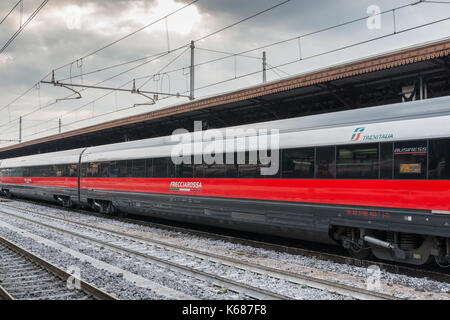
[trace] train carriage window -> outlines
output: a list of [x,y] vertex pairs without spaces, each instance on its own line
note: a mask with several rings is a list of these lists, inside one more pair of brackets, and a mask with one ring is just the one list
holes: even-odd
[[11,175],[9,176],[13,177],[17,177],[17,168],[12,168],[11,171]]
[[62,177],[69,177],[70,175],[69,165],[65,164],[66,165],[62,165],[61,168],[62,173]]
[[337,148],[337,161],[336,165],[337,173],[337,178],[346,179],[351,178],[374,179],[378,179],[378,144],[362,144],[364,145],[341,146]]
[[[222,158],[218,158],[217,162],[221,162],[223,163],[204,164],[204,174],[205,178],[226,178],[227,176],[227,166],[225,163],[225,159],[219,160]],[[224,157],[224,154],[222,154],[222,157]]]
[[206,168],[206,165],[202,164],[194,164],[194,177],[197,178],[202,178],[206,177],[205,172]]
[[167,171],[167,176],[165,177],[172,178],[176,178],[176,166],[170,157],[166,158],[163,159],[166,161],[168,170]]
[[41,177],[42,175],[42,169],[41,171],[42,167],[40,166],[35,166],[37,167],[32,167],[32,169],[30,173],[32,177]]
[[186,164],[182,163],[182,164],[176,166],[177,174],[175,175],[179,178],[193,178],[193,165],[191,164]]
[[145,160],[132,160],[132,177],[136,178],[140,178],[145,177],[146,173],[146,167]]
[[67,164],[63,165],[62,164],[63,177],[69,177],[70,175],[70,166]]
[[[245,161],[243,164],[239,163],[238,165],[239,173],[239,178],[264,178],[261,174],[260,168],[260,164],[258,162],[257,155],[249,153],[250,152],[245,152]],[[243,156],[243,152],[241,155]]]
[[323,179],[330,178],[336,178],[336,154],[335,147],[317,147],[316,150],[315,173],[315,177]]
[[87,177],[99,177],[99,163],[92,163],[92,162],[88,164],[87,173]]
[[121,160],[123,161],[116,161],[116,169],[119,177],[123,177],[124,178],[129,176],[128,172],[127,161],[125,160]]
[[[258,158],[260,165],[260,172],[261,178],[270,179],[278,179],[281,177],[282,169],[282,165],[281,160],[282,154],[281,150],[267,150],[263,154],[259,153]],[[268,170],[264,174],[261,170],[264,168]],[[274,152],[278,153],[276,158],[274,156]],[[275,173],[273,174],[266,174],[268,173]]]
[[153,177],[153,159],[146,159],[146,177]]
[[406,142],[398,142],[394,144],[394,179],[427,179],[427,141],[408,141]]
[[227,165],[223,164],[214,164],[210,165],[206,165],[204,166],[205,178],[226,178],[227,176]]
[[40,169],[40,175],[39,173],[38,177],[52,177],[53,175],[53,167],[51,166],[42,166],[38,169]]
[[87,163],[83,163],[82,165],[81,163],[81,177],[86,177],[87,173]]
[[99,170],[98,168],[99,173],[99,177],[105,178],[109,176],[109,162],[103,162],[99,164]]
[[29,177],[39,177],[39,167],[30,167],[29,173]]
[[73,164],[68,166],[69,175],[67,176],[72,177],[78,177],[78,166],[77,164]]
[[52,172],[51,170],[50,176],[57,177],[63,177],[65,176],[64,167],[63,165],[56,165],[52,167]]
[[100,177],[106,178],[111,177],[117,177],[118,175],[118,171],[116,167],[116,162],[114,161],[107,161],[109,162],[104,162],[100,163],[99,171],[100,175]]
[[237,178],[238,176],[238,167],[239,167],[237,163],[237,153],[227,153],[226,155],[225,153],[225,158],[224,160],[226,164],[226,174],[227,178]]
[[190,163],[183,163],[176,165],[176,177],[181,178],[193,178],[193,174],[194,174],[193,170],[194,170],[193,162],[193,158],[191,155]]
[[393,143],[381,143],[380,146],[380,179],[392,179],[393,177]]
[[168,162],[166,158],[157,158],[153,159],[153,177],[158,178],[167,178],[167,174]]
[[283,150],[283,156],[282,177],[287,179],[292,178],[314,178],[314,148],[303,148],[301,149],[289,149]]
[[450,139],[443,139],[441,140],[430,140],[429,161],[429,179],[434,179],[438,180],[445,179],[450,179]]

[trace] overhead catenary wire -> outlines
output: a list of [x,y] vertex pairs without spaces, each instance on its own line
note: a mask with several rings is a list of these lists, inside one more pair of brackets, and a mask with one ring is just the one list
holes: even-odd
[[[76,112],[104,98],[116,91],[112,90],[98,98],[95,99],[75,109],[65,113],[59,117],[57,118],[46,120],[50,122]],[[188,50],[190,48],[188,48],[185,50],[179,55],[173,59],[159,70],[158,73],[159,74],[162,72],[169,66],[174,62]],[[132,84],[135,79],[126,82],[117,88],[117,89],[121,89],[128,85]],[[32,126],[25,128],[25,130],[30,129],[39,126],[37,125],[33,126]],[[143,87],[146,83],[145,83],[139,87],[139,89]],[[96,84],[97,85],[101,83]],[[151,80],[150,78],[149,81]]]
[[[351,23],[365,19],[367,19],[367,15],[365,17],[353,20],[350,21],[345,23],[336,25],[313,32],[301,35],[302,36],[292,38],[277,42],[275,42],[271,44],[243,52],[239,54],[241,54],[265,48],[279,44],[299,38],[325,31]],[[413,2],[415,3],[394,8],[395,9],[401,9],[407,6],[414,5],[419,3],[422,1],[420,1]],[[217,34],[218,31],[216,31],[206,36],[210,36],[214,34]],[[249,19],[249,17],[239,21],[245,21]],[[224,30],[228,28],[226,26],[225,28],[219,29],[220,30]],[[388,10],[384,12],[390,12],[390,10]],[[237,22],[232,25],[235,25],[239,22]],[[200,38],[204,40],[205,37]],[[257,15],[252,15],[252,17],[256,16]],[[265,11],[270,9],[271,8],[264,10]],[[222,59],[220,58],[215,61]],[[54,105],[53,103],[49,106]],[[383,12],[378,14],[383,14]]]
[[[291,1],[292,0],[287,0],[282,2],[263,10],[249,16],[231,24],[219,29],[200,38],[194,41],[200,41],[217,34],[223,31],[233,27],[239,24],[249,20],[260,15],[276,8]],[[189,43],[172,50],[171,52],[177,51],[191,44]],[[127,72],[148,63],[147,61],[143,64],[128,70]],[[40,110],[35,110],[30,113],[24,115],[24,117],[29,115]],[[55,105],[55,103],[52,103],[47,106],[49,107]],[[91,54],[81,58],[84,59],[93,54]],[[66,66],[70,66],[71,64],[70,63],[65,65]],[[0,123],[0,127],[4,126]],[[98,53],[101,50],[97,50]],[[139,30],[143,30],[142,28]],[[109,45],[109,46],[113,44],[113,43]],[[117,43],[118,41],[114,42]],[[71,94],[69,97],[72,96]],[[57,70],[56,68],[55,71]]]
[[[193,42],[198,42],[206,39],[235,26],[249,20],[265,13],[287,3],[292,0],[286,0],[282,2],[270,7],[235,22],[234,23],[221,28],[199,38]],[[103,71],[123,65],[124,64],[119,64],[107,67],[84,74],[85,75],[101,71]],[[191,43],[187,43],[180,46],[175,49],[168,51],[171,52],[176,51],[185,47]],[[201,50],[213,51],[226,54],[227,53],[209,49],[197,48]],[[125,64],[132,63],[132,62],[146,59],[146,57],[140,58],[133,61],[124,63]],[[91,55],[88,55],[82,58],[83,60]],[[71,78],[66,78],[60,81],[65,81]],[[62,68],[56,68],[55,71],[56,71]],[[70,64],[66,64],[65,66],[70,66]],[[254,56],[250,58],[255,58]],[[160,21],[162,20],[164,19],[160,19]]]
[[[96,83],[91,86],[97,86],[103,83],[111,80],[126,73],[138,68],[145,64],[155,61],[160,58],[169,54],[167,52],[149,61],[147,61],[139,65],[129,69],[122,72],[97,83]],[[29,116],[29,115],[42,109],[44,109],[52,106],[56,104],[58,102],[54,101],[39,109],[36,109],[24,115],[23,117]],[[129,80],[131,81],[128,81],[123,85],[117,88],[123,88],[125,85],[130,84],[134,81],[133,80]],[[72,111],[63,114],[61,117],[65,116],[72,113]],[[82,106],[82,107],[78,109],[81,109],[91,104],[92,102]],[[83,89],[79,91],[81,93],[89,89]],[[73,94],[70,95],[65,97],[66,98],[73,96]],[[23,128],[25,129],[23,130],[33,128],[31,127],[27,127],[29,128]],[[109,94],[102,96],[101,98],[105,97]],[[101,99],[96,100],[97,101]],[[1,124],[0,127],[2,126]]]
[[20,4],[21,4],[23,0],[19,0],[13,7],[0,22],[0,25],[8,18],[19,5]]
[[20,27],[5,44],[0,50],[0,54],[2,54],[9,46],[15,39],[26,27],[45,6],[48,2],[50,0],[44,0],[38,7],[30,16]]
[[[174,63],[176,61],[190,49],[191,48],[187,48],[183,51],[173,59],[166,64],[163,68],[163,70],[167,67]],[[140,84],[139,89],[143,88],[150,80],[154,78],[154,77],[155,76],[151,77],[147,80],[141,85]]]
[[[55,71],[59,70],[65,67],[70,66],[73,62],[85,59],[96,54],[97,53],[120,42],[121,41],[130,37],[145,29],[170,16],[177,13],[201,0],[195,0],[180,8],[173,11],[165,16],[154,21],[138,29],[133,32],[126,35],[125,36],[106,45],[101,48],[94,51],[82,57],[55,69],[53,70]],[[37,82],[33,86],[11,102],[4,106],[0,108],[0,112],[1,111],[7,108],[16,102],[27,94],[39,83],[43,80],[47,79],[52,73],[51,71]],[[136,59],[127,63],[114,66],[116,67],[147,59],[150,57],[143,57],[145,58]],[[171,50],[171,52],[176,51],[176,50]],[[21,2],[19,1],[16,6]]]
[[[201,0],[193,0],[187,4],[154,21],[118,39],[93,51],[78,59],[77,60],[82,59],[84,60],[120,42],[154,25],[159,22],[163,21],[173,15],[193,5],[199,1]],[[68,66],[72,63],[72,62],[77,61],[75,60],[71,62],[66,64],[55,69],[55,71],[59,70]]]
[[[251,72],[240,76],[234,77],[217,82],[212,83],[207,85],[195,88],[195,90],[200,90],[211,87],[228,82],[255,75],[259,74],[263,71],[254,71],[256,72]],[[116,113],[132,109],[135,107],[125,107],[127,108],[122,108],[115,111],[108,112],[103,114],[74,121],[69,123],[63,126],[71,126],[78,123],[99,118]],[[277,65],[278,66],[269,66],[268,71],[276,69],[282,71],[282,70],[278,68],[300,62],[297,58],[296,60]],[[50,128],[27,136],[27,138],[50,131],[58,129],[58,127],[53,127],[55,128]],[[313,58],[318,56],[323,54],[317,55],[304,58],[305,60],[308,59]],[[181,93],[185,94],[189,92],[188,90]],[[400,33],[408,31],[412,30],[403,30],[405,31],[400,31]],[[159,100],[162,100],[170,97],[166,97]],[[444,20],[450,20],[450,18],[448,18]],[[374,39],[370,41],[374,41],[378,39]],[[89,103],[85,105],[91,104],[92,102]],[[359,43],[353,45],[359,45]],[[328,54],[326,53],[322,53],[324,54]]]
[[[127,110],[135,108],[134,104],[133,106],[129,107],[123,108],[116,110],[101,114],[101,115],[93,116],[79,120],[74,121],[63,125],[63,127],[72,125],[81,122],[98,118],[108,115]],[[88,106],[110,95],[115,91],[109,91],[109,92],[87,103],[82,106],[63,115],[68,115],[76,112],[87,106]],[[35,133],[27,136],[28,137],[34,136],[60,127],[59,126],[55,128],[51,128],[41,131]],[[135,80],[130,80],[118,87],[120,89],[130,84]],[[158,71],[159,73],[163,72],[166,67],[171,64],[168,64]],[[45,121],[49,122],[53,122],[57,118]],[[163,97],[158,100],[164,100],[170,97]],[[36,126],[25,128],[30,129],[38,126]]]
[[[304,37],[312,35],[329,30],[367,19],[369,17],[364,15],[364,17],[356,19],[343,23],[335,25],[312,32],[279,41],[253,49],[241,52],[240,55],[254,51],[266,48],[284,43]],[[400,10],[407,7],[426,2],[429,3],[429,1],[419,0],[421,1],[415,1],[411,3],[390,9],[379,13],[373,16],[378,16],[384,14],[393,10]],[[148,57],[144,57],[132,61],[101,69],[100,71],[102,71],[127,64],[146,59]],[[2,108],[0,110],[1,111],[15,102],[25,95],[34,88],[34,84],[27,92],[16,98],[13,102]],[[140,31],[153,24],[152,23],[142,28],[120,39],[124,39]],[[69,66],[71,64],[69,63],[65,65],[54,70],[59,70],[65,66]],[[50,72],[41,80],[45,80],[52,73]],[[200,39],[202,39],[217,33],[218,31],[212,33]],[[121,40],[119,39],[108,45],[111,46]],[[210,62],[218,61],[226,58],[219,58]],[[226,30],[227,28],[226,26],[220,30]],[[92,53],[85,56],[84,58],[92,55]],[[248,20],[249,17],[239,21]],[[237,22],[232,25],[235,25],[239,22]],[[98,53],[101,50],[96,50]],[[193,4],[192,1],[189,5]],[[163,18],[159,19],[160,22]],[[96,70],[91,73],[97,72]],[[89,73],[85,73],[86,76]],[[270,8],[265,10],[269,10]]]
[[228,52],[219,50],[205,48],[199,47],[197,45],[196,49],[198,50],[205,51],[209,52],[216,53],[224,54],[230,56],[239,56],[252,59],[261,60],[262,60],[262,57],[251,56],[243,54],[235,53]]
[[[228,54],[231,56],[237,55],[250,58],[261,59],[258,57],[252,57],[245,54],[248,53],[281,44],[292,41],[297,39],[302,38],[320,33],[351,24],[357,22],[362,21],[368,18],[368,15],[360,18],[351,20],[347,22],[335,25],[315,31],[307,33],[297,36],[272,43],[267,45],[237,53],[229,53],[222,51],[212,49],[202,48],[196,48],[196,49],[213,52]],[[244,22],[278,7],[290,1],[291,0],[287,0],[250,16],[236,22],[232,24],[217,30],[202,37],[194,41],[195,42],[201,41],[227,29]],[[414,2],[381,12],[377,14],[372,16],[373,17],[385,14],[393,11],[398,10],[424,2],[419,0]],[[108,67],[98,70],[100,71],[104,71],[108,69],[123,65],[122,63],[117,65]],[[211,62],[219,61],[219,60],[228,58],[227,56],[223,58],[219,58],[216,60],[212,60]],[[134,61],[146,59],[147,58],[141,58]],[[60,81],[68,80],[70,78],[66,78]],[[92,74],[99,71],[92,71]],[[131,63],[132,62],[127,62],[124,64]],[[90,73],[85,73],[85,75],[90,74]],[[189,44],[185,44],[183,47]],[[178,69],[174,71],[179,71]],[[176,50],[180,48],[174,49]]]
[[[337,27],[363,20],[363,19],[367,19],[367,15],[366,17],[358,19],[353,20],[348,22],[331,27],[323,29],[313,32],[281,41],[275,42],[274,43],[249,50],[245,51],[239,54],[244,54],[249,52],[254,51],[283,43],[304,37],[310,35],[329,30],[334,27]],[[405,5],[400,7],[394,8],[394,10],[397,10],[408,6],[426,2],[431,3],[428,1],[417,1],[411,4],[407,5]],[[220,58],[212,60],[211,61],[217,61],[223,59],[230,58],[228,57],[222,57],[224,58]],[[387,12],[391,12],[393,9],[391,9],[384,12],[378,14],[383,14]],[[208,49],[205,50],[220,52],[218,50]],[[434,22],[433,23],[441,22],[446,20],[448,19],[444,19],[440,21]],[[282,64],[276,67],[278,68],[281,66],[288,65],[286,64]],[[294,63],[299,61],[299,60],[295,60],[297,61],[290,62],[287,64]],[[328,52],[317,55],[318,56],[329,53],[329,52]],[[237,78],[238,79],[247,75],[243,75],[238,77]],[[219,83],[222,83],[231,80],[226,80]],[[368,41],[373,41],[378,39],[372,39]],[[228,28],[222,28],[224,29],[220,29],[220,30],[224,30]],[[199,39],[195,41],[198,41],[203,38],[199,38]],[[211,62],[209,61],[208,61],[204,63],[206,63]],[[199,63],[195,66],[200,65]],[[236,78],[231,79],[233,80],[236,79]],[[334,50],[330,51],[331,52],[336,50]],[[300,59],[300,60],[304,60],[305,59]],[[311,58],[313,57],[309,57],[307,58]],[[275,68],[271,68],[269,69],[273,69]],[[245,21],[246,19],[242,20]],[[343,49],[338,49],[341,50]],[[235,55],[237,54],[232,54]],[[144,78],[146,77],[141,77]],[[197,88],[200,89],[202,88]]]
[[[161,58],[170,54],[170,53],[166,52],[150,60],[133,67],[121,72],[102,81],[96,83],[91,86],[97,86],[103,83],[111,80],[122,75],[134,70],[144,65],[155,61]],[[53,101],[44,106],[35,109],[23,115],[22,117],[26,117],[30,115],[43,109],[44,109],[48,108],[57,104],[57,101]],[[75,94],[71,94],[69,95],[64,97],[63,99],[67,99],[73,96]],[[84,91],[88,90],[87,88],[79,91],[79,93],[86,92]],[[8,123],[0,124],[0,128],[1,127],[10,123],[9,121]],[[184,47],[180,47],[180,48],[175,49],[172,51],[177,51],[183,48]],[[131,85],[132,81],[133,80],[131,80],[126,83]],[[71,113],[72,112],[68,112],[68,113],[62,115],[61,117]],[[81,107],[81,108],[85,107],[90,104],[86,104]],[[24,130],[29,129],[31,128],[24,128]],[[104,97],[108,95],[105,95],[101,97]]]
[[[273,66],[268,67],[267,70],[277,69],[282,70],[279,68],[289,65],[303,61],[319,57],[328,54],[348,49],[352,47],[357,46],[386,38],[394,35],[393,31],[391,34],[389,34],[359,42],[353,44],[323,52],[299,59],[294,60]],[[261,74],[262,70],[251,72],[235,77],[234,76],[223,80],[195,88],[195,90],[200,90],[208,88],[228,82],[236,80],[254,75]],[[441,19],[420,25],[408,28],[398,31],[395,34],[396,35],[414,30],[435,24],[440,23],[447,21],[450,21],[450,17]],[[188,92],[186,91],[181,93],[184,94]]]
[[[336,49],[328,51],[312,56],[304,58],[303,60],[309,59],[323,55],[333,52],[341,50],[354,46],[387,37],[393,35],[391,34],[386,35],[365,41],[359,42],[355,44],[341,48]],[[196,88],[196,90],[199,90],[210,87],[227,82],[245,77],[256,74],[260,73],[262,71],[252,72],[247,74],[235,77],[221,81],[211,84]],[[449,19],[447,18],[443,19],[429,23],[403,30],[396,33],[401,33],[409,31],[426,26],[432,24],[438,23]],[[295,60],[290,62],[270,67],[269,70],[270,70],[298,62],[300,60]],[[245,52],[250,52],[258,49],[250,49]],[[259,49],[265,48],[267,46],[263,46],[258,48]],[[183,94],[185,93],[187,92],[183,92]],[[386,11],[389,12],[391,11]],[[297,38],[292,38],[295,39]]]

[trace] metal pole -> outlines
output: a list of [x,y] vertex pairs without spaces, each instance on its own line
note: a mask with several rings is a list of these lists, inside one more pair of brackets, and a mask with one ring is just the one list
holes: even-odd
[[421,74],[419,79],[420,81],[420,100],[423,100],[424,98],[424,93],[423,82],[423,78]]
[[61,134],[62,130],[62,121],[60,117],[59,119],[59,134]]
[[266,53],[267,52],[263,51],[263,83],[266,83],[267,81],[267,62]]
[[22,116],[20,116],[19,121],[19,143],[23,142],[22,141]]
[[195,45],[194,41],[191,41],[191,46],[190,44],[191,52],[191,57],[190,76],[190,100],[194,100],[195,98],[194,92],[195,90],[195,65],[194,67],[195,61],[195,57],[194,53]]

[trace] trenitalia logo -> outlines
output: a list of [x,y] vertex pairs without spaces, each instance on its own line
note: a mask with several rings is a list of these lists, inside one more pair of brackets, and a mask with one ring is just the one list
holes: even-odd
[[368,141],[372,142],[375,141],[390,140],[394,138],[394,134],[392,133],[372,134],[364,134],[366,129],[365,127],[359,127],[361,128],[356,128],[351,138],[352,143],[353,142],[364,141]]
[[361,136],[361,135],[365,130],[365,128],[363,127],[361,128],[359,128],[355,129],[353,136],[352,135],[351,141],[354,141],[355,142],[360,140]]

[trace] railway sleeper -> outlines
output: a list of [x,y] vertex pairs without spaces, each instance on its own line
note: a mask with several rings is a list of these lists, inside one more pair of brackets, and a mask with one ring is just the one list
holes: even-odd
[[343,247],[349,251],[352,256],[361,259],[365,259],[372,255],[379,259],[419,265],[429,264],[433,259],[441,266],[450,266],[450,239],[406,233],[343,227],[339,227],[333,230],[333,238],[341,243]]

